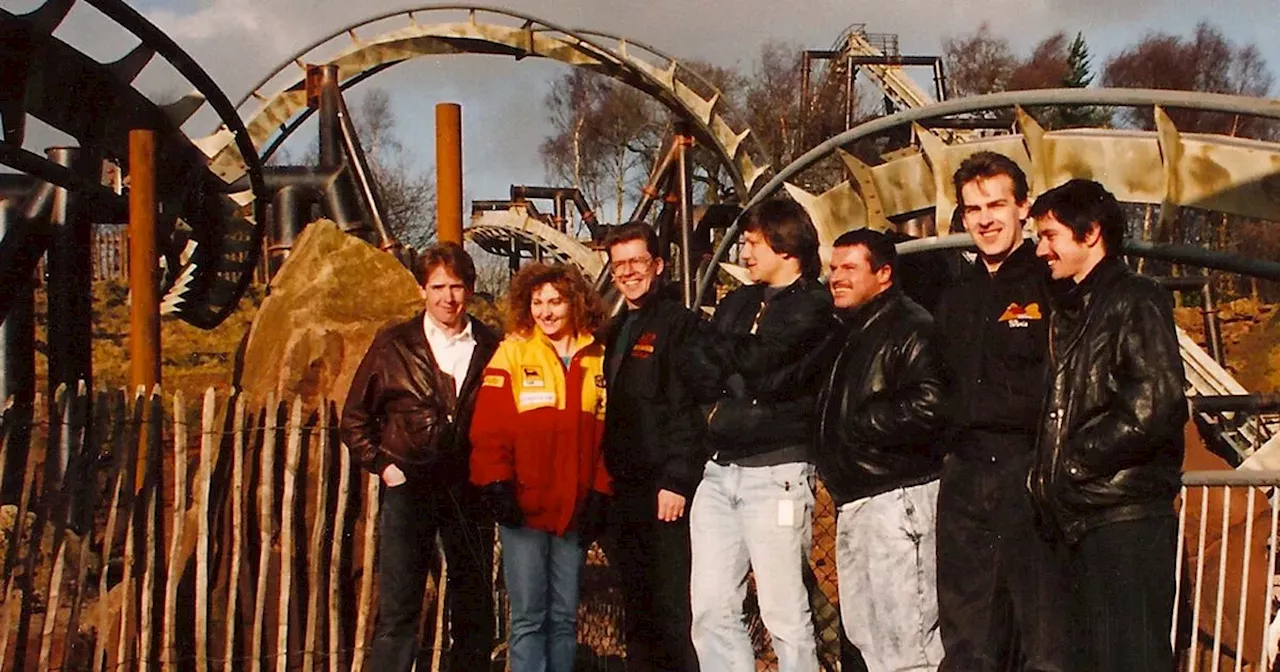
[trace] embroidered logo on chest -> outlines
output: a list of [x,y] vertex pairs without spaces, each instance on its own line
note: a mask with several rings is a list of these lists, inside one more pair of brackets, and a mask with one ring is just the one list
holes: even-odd
[[542,372],[542,368],[537,366],[526,366],[521,366],[522,380],[522,387],[529,388],[541,388],[546,386],[545,380]]
[[631,351],[631,357],[642,359],[648,358],[655,350],[656,336],[655,332],[644,332],[637,340]]
[[999,318],[999,322],[1006,323],[1009,328],[1026,328],[1030,326],[1030,321],[1043,319],[1039,304],[1035,302],[1029,303],[1024,307],[1013,301],[1004,311]]

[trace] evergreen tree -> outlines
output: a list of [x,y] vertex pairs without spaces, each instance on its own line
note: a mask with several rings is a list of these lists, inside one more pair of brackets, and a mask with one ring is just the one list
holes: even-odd
[[[1087,45],[1082,34],[1078,32],[1068,48],[1066,73],[1060,85],[1067,88],[1086,88],[1092,83],[1094,76],[1090,70],[1090,57]],[[1090,106],[1063,106],[1055,109],[1050,122],[1053,128],[1090,127],[1108,125],[1111,117],[1105,110]]]

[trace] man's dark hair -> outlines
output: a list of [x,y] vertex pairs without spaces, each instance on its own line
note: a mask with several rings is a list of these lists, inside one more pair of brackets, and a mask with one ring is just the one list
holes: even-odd
[[613,246],[637,240],[643,240],[650,255],[655,259],[662,259],[660,244],[656,233],[648,223],[641,221],[631,221],[612,228],[607,234],[604,240],[603,247],[611,258],[611,250]]
[[798,259],[800,263],[802,276],[813,281],[821,275],[821,262],[817,232],[806,210],[798,202],[782,199],[771,199],[754,206],[745,213],[743,232],[760,232],[771,249],[776,253],[789,255]]
[[1029,213],[1030,218],[1037,219],[1051,213],[1058,221],[1071,230],[1076,241],[1082,241],[1095,224],[1099,227],[1106,254],[1111,257],[1120,254],[1126,233],[1126,224],[1123,210],[1114,195],[1096,181],[1084,179],[1073,179],[1040,195],[1033,204]]
[[861,246],[867,248],[872,270],[876,272],[887,265],[893,270],[896,280],[897,258],[896,246],[888,235],[871,229],[863,228],[842,233],[833,243],[834,248]]
[[425,286],[431,273],[438,267],[443,266],[462,281],[469,291],[474,291],[476,279],[476,272],[474,263],[471,257],[460,244],[450,242],[440,242],[423,251],[418,258],[416,268],[419,284]]
[[980,151],[969,156],[962,162],[953,175],[953,184],[957,201],[960,206],[964,205],[962,191],[964,185],[977,179],[987,179],[1003,175],[1009,177],[1013,182],[1015,199],[1018,204],[1027,201],[1029,190],[1027,177],[1019,165],[1007,156],[992,151]]

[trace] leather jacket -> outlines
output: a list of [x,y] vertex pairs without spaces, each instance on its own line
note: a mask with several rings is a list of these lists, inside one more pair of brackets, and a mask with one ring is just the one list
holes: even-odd
[[687,339],[697,328],[698,317],[667,293],[663,288],[636,310],[626,310],[610,323],[605,340],[605,374],[608,392],[605,419],[604,455],[607,468],[618,486],[654,487],[693,497],[705,459],[700,444],[704,423],[697,404],[676,372],[676,358]]
[[814,456],[820,475],[837,505],[895,489],[921,484],[937,478],[941,469],[943,450],[945,372],[931,315],[894,286],[845,317],[848,330],[818,400],[819,420]]
[[1028,482],[1042,535],[1075,544],[1088,530],[1104,524],[1174,515],[1173,501],[1180,488],[1184,425],[1188,418],[1183,369],[1173,318],[1173,303],[1169,292],[1152,280],[1135,275],[1118,257],[1108,257],[1098,264],[1081,283],[1061,282],[1054,285],[1050,337],[1050,381],[1038,434],[1037,451]]
[[839,330],[827,288],[815,280],[801,278],[781,289],[752,284],[734,290],[720,302],[709,330],[702,330],[689,344],[679,371],[699,402],[708,405],[706,454],[724,463],[783,450],[796,455],[795,461],[808,460],[817,391],[833,353],[834,336]]
[[356,371],[341,415],[340,434],[357,464],[378,475],[392,462],[405,471],[429,475],[440,480],[465,480],[470,450],[467,436],[476,394],[485,366],[497,347],[497,335],[477,319],[470,317],[475,347],[460,395],[456,394],[453,379],[439,370],[423,329],[424,314],[420,313],[414,318],[383,330],[375,338]]

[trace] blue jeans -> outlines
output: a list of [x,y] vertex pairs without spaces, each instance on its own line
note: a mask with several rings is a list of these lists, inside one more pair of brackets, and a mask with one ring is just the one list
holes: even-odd
[[511,672],[572,672],[577,649],[576,632],[580,572],[586,556],[575,531],[561,536],[525,527],[515,528],[500,526],[499,531],[502,547],[504,576],[509,597],[511,617],[509,641],[509,658]]
[[939,627],[936,585],[936,505],[939,482],[935,480],[920,485],[893,490],[841,505],[837,523],[836,551],[841,615],[846,636],[861,652],[869,670],[936,671],[943,655]]
[[754,672],[756,666],[753,647],[744,622],[743,608],[748,568],[753,569],[762,619],[771,636],[780,672],[817,672],[818,664],[809,597],[802,576],[812,546],[813,466],[807,463],[790,463],[766,467],[745,467],[708,462],[690,510],[692,558],[691,594],[694,644],[702,670],[719,672]]

